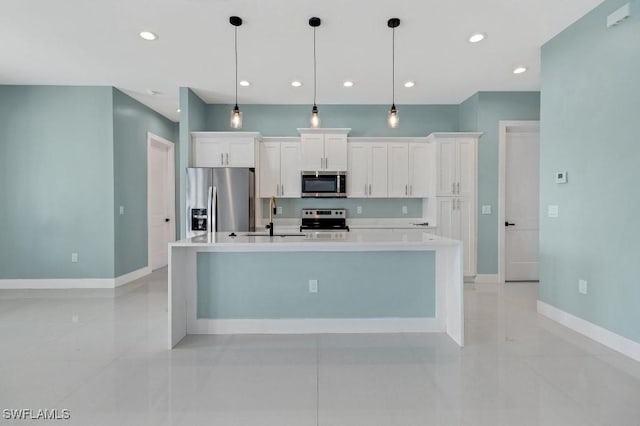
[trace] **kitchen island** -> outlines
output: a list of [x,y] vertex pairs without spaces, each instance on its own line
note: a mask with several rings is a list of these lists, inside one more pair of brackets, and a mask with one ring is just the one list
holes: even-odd
[[169,249],[169,347],[173,349],[187,334],[292,333],[438,332],[446,333],[462,347],[464,340],[462,248],[461,242],[414,230],[401,231],[355,230],[351,232],[310,232],[295,236],[251,236],[244,232],[232,237],[227,233],[214,233],[171,243]]

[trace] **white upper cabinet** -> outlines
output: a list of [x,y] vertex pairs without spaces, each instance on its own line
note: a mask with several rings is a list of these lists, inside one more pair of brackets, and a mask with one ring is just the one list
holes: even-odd
[[435,172],[434,143],[416,142],[414,143],[388,143],[388,149],[389,197],[400,198],[408,197],[419,198],[425,198],[434,196]]
[[387,187],[388,174],[387,161],[387,143],[352,142],[348,144],[348,162],[347,193],[347,197],[367,197],[384,198],[388,196]]
[[347,135],[350,129],[297,129],[301,134],[301,170],[310,171],[343,171],[347,170]]
[[299,162],[300,148],[300,142],[284,142],[271,141],[260,143],[259,190],[259,196],[262,198],[276,197],[287,198],[296,198],[300,197],[300,186],[301,182]]
[[438,174],[437,185],[437,194],[440,196],[470,196],[475,194],[476,180],[476,169],[477,147],[478,136],[459,136],[455,137],[447,136],[440,137],[436,136],[437,144],[437,166]]
[[192,132],[193,167],[255,167],[255,158],[256,142],[260,137],[259,133],[253,132]]

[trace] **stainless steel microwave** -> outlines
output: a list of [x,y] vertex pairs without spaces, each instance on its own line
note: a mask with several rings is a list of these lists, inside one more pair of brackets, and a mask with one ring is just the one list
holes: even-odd
[[301,171],[301,196],[304,198],[344,198],[347,196],[346,177],[346,171]]

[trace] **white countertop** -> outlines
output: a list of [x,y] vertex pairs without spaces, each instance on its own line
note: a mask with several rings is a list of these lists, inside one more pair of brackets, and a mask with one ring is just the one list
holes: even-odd
[[[248,236],[246,232],[240,232],[234,237],[229,236],[229,232],[208,234],[179,241],[169,244],[174,247],[197,247],[211,251],[330,251],[334,250],[355,251],[398,251],[431,250],[441,247],[460,245],[460,241],[440,237],[428,232],[418,232],[411,230],[404,232],[397,230],[354,229],[350,232],[306,232],[298,236],[275,237],[269,237],[267,232],[264,236]],[[276,228],[276,234],[285,232]],[[264,233],[261,230],[255,233]]]

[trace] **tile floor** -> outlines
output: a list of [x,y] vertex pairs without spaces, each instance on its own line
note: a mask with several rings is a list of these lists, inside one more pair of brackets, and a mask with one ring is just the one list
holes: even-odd
[[[220,336],[189,336],[173,351],[167,350],[167,296],[166,269],[125,286],[114,290],[0,291],[0,410],[16,408],[53,408],[70,410],[71,420],[55,423],[79,425],[153,425],[290,426],[533,425],[640,425],[640,363],[630,360],[535,313],[537,284],[466,285],[466,347],[461,350],[446,336],[437,334]],[[0,425],[13,423],[0,415]]]

